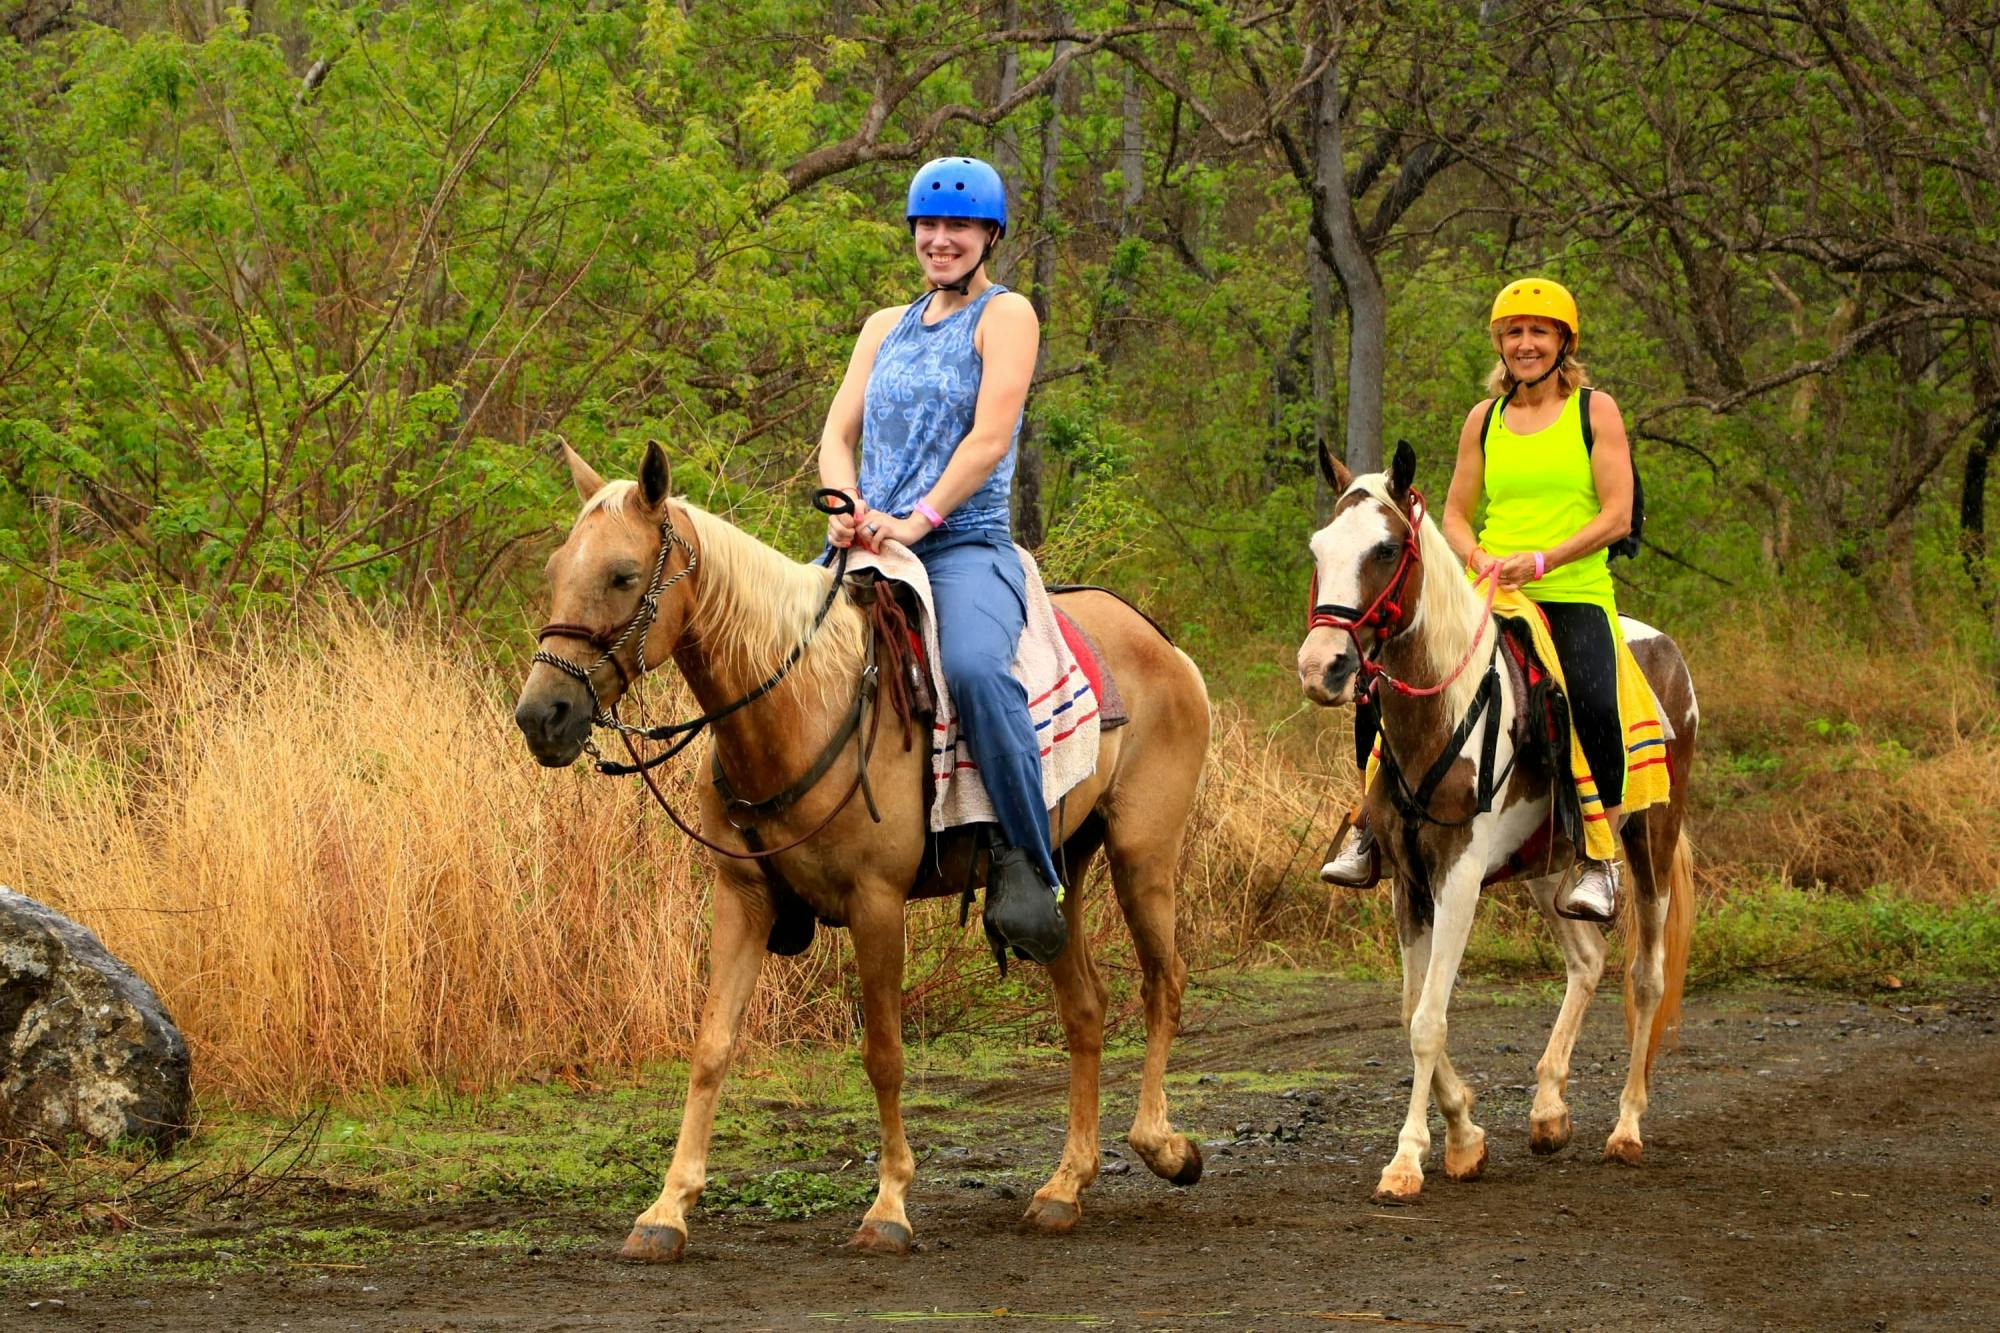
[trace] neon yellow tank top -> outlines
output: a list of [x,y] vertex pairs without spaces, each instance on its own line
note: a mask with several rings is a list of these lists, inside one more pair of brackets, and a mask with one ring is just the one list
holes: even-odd
[[[1508,429],[1502,409],[1493,411],[1484,444],[1485,523],[1478,535],[1479,546],[1495,557],[1549,549],[1567,539],[1596,517],[1601,507],[1583,440],[1579,393],[1567,396],[1555,421],[1539,431],[1519,436]],[[1615,594],[1605,551],[1601,550],[1549,572],[1543,579],[1525,584],[1522,591],[1535,601],[1593,603],[1615,612]]]

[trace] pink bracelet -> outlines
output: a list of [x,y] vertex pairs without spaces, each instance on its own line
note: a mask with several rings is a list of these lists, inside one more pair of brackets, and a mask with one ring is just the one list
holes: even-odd
[[922,516],[928,521],[933,529],[941,528],[944,520],[941,515],[924,500],[920,499],[914,505],[913,512]]
[[1538,581],[1546,575],[1545,556],[1542,551],[1535,551],[1533,555],[1535,570],[1535,577]]

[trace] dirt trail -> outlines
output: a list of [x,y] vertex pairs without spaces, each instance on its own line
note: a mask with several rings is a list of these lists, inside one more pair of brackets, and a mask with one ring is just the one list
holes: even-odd
[[[1018,1233],[1026,1168],[1052,1169],[1060,1136],[1061,1085],[1046,1073],[964,1092],[993,1111],[993,1130],[972,1146],[912,1128],[923,1163],[911,1205],[921,1250],[901,1261],[854,1257],[838,1248],[856,1217],[832,1214],[794,1223],[698,1213],[687,1261],[672,1268],[634,1268],[612,1259],[627,1217],[588,1218],[602,1244],[545,1254],[422,1245],[361,1270],[114,1282],[72,1291],[0,1291],[4,1328],[390,1330],[772,1329],[873,1324],[892,1311],[972,1315],[1002,1307],[1081,1328],[1221,1330],[1349,1327],[1366,1314],[1466,1328],[2000,1328],[2000,1170],[1986,1152],[2000,1123],[2000,994],[1901,1008],[1809,993],[1732,991],[1693,998],[1681,1050],[1660,1064],[1641,1169],[1599,1164],[1622,1075],[1622,1028],[1615,993],[1602,998],[1580,1043],[1571,1093],[1576,1141],[1554,1159],[1532,1158],[1525,1139],[1534,1065],[1555,1007],[1542,990],[1468,987],[1452,1013],[1451,1052],[1477,1091],[1492,1154],[1485,1180],[1456,1186],[1433,1164],[1421,1206],[1391,1211],[1367,1199],[1399,1124],[1408,1064],[1388,984],[1329,983],[1247,998],[1201,994],[1174,1068],[1213,1079],[1175,1086],[1177,1120],[1207,1143],[1208,1175],[1192,1190],[1173,1190],[1125,1156],[1109,1158],[1074,1236],[1054,1240]],[[1136,1084],[1128,1061],[1107,1080],[1106,1143],[1120,1150]],[[493,1225],[489,1209],[459,1226]]]

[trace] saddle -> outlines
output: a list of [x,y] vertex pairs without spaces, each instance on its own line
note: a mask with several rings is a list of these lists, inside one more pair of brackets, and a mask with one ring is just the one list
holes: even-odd
[[[908,749],[914,736],[929,737],[938,708],[933,682],[937,677],[920,628],[922,608],[913,588],[873,567],[849,572],[845,595],[867,615],[873,640],[873,707],[890,711],[899,722],[903,748]],[[962,922],[981,874],[983,851],[969,826],[927,831],[923,862],[929,871],[912,887],[911,900],[960,894]],[[787,883],[773,860],[759,860],[777,913],[766,944],[769,953],[794,956],[810,946],[817,924],[844,925],[821,915]],[[1125,725],[1130,719],[1116,682],[1092,636],[1056,606],[1055,619],[1066,645],[1099,702],[1099,730]],[[772,816],[806,793],[831,765],[831,749],[806,777],[773,800],[756,804],[755,812]],[[925,809],[932,807],[938,775],[926,764]],[[726,803],[734,799],[717,765],[713,775]],[[1055,588],[1050,597],[1084,588]],[[755,843],[755,831],[745,831],[746,842]]]
[[1559,683],[1541,662],[1528,622],[1514,616],[1495,616],[1500,630],[1500,656],[1519,703],[1513,738],[1521,766],[1550,780],[1551,818],[1542,824],[1511,854],[1506,864],[1483,882],[1488,885],[1513,879],[1547,859],[1558,830],[1576,846],[1582,846],[1583,818],[1573,771],[1570,710]]

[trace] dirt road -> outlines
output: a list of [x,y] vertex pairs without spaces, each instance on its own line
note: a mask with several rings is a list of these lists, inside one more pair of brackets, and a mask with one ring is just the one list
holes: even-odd
[[[1928,1004],[1864,1003],[1819,993],[1717,991],[1691,998],[1682,1049],[1660,1064],[1640,1169],[1599,1164],[1623,1069],[1618,1000],[1607,992],[1580,1043],[1571,1098],[1577,1138],[1563,1155],[1537,1160],[1525,1141],[1534,1065],[1555,1007],[1546,988],[1466,987],[1452,1013],[1451,1052],[1477,1091],[1492,1158],[1482,1182],[1454,1185],[1433,1165],[1422,1204],[1406,1210],[1372,1206],[1368,1195],[1393,1146],[1409,1069],[1389,984],[1296,984],[1198,996],[1175,1063],[1175,1115],[1206,1144],[1208,1175],[1193,1189],[1172,1189],[1125,1156],[1109,1157],[1075,1235],[1055,1240],[1018,1233],[1013,1223],[1057,1153],[1061,1098],[1056,1066],[958,1091],[980,1112],[978,1134],[912,1122],[921,1164],[911,1210],[921,1248],[903,1260],[864,1258],[840,1250],[854,1212],[777,1223],[750,1213],[698,1213],[687,1261],[672,1268],[632,1268],[613,1259],[627,1216],[577,1217],[578,1245],[481,1250],[463,1237],[492,1214],[432,1214],[411,1225],[409,1249],[354,1270],[299,1266],[263,1274],[114,1280],[76,1289],[0,1290],[4,1328],[369,1330],[777,1329],[910,1322],[924,1328],[974,1318],[1120,1329],[1231,1330],[1347,1327],[1385,1317],[1419,1328],[2000,1328],[2000,1168],[1987,1152],[2000,1125],[2000,995],[1978,992]],[[1136,1088],[1130,1061],[1117,1061],[1107,1082],[1107,1142],[1118,1149]]]

